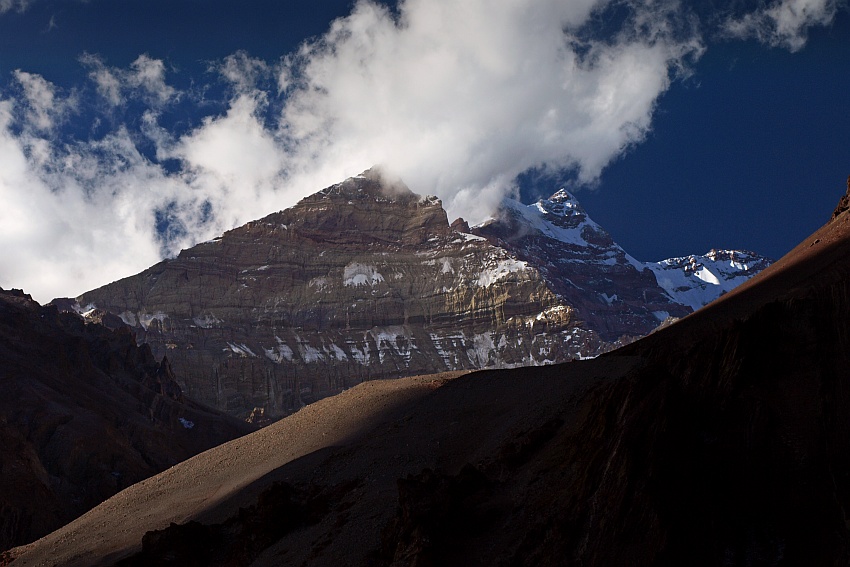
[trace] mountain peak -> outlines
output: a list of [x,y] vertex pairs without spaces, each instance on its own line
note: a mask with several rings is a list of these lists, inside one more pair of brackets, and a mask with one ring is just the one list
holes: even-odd
[[649,262],[645,265],[655,273],[659,285],[677,302],[696,310],[733,289],[769,265],[772,261],[747,250],[734,250],[712,249],[705,254],[671,258],[657,262]]
[[586,222],[594,223],[588,217],[586,212],[574,195],[562,188],[556,192],[547,199],[539,199],[535,205],[536,209],[551,221],[561,225],[565,219],[570,226],[577,225]]
[[606,247],[614,244],[609,235],[589,217],[576,198],[563,188],[547,199],[540,199],[534,204],[526,205],[509,198],[503,201],[497,220],[491,221],[487,224],[497,223],[489,228],[495,229],[498,224],[505,225],[498,229],[506,234],[511,233],[522,235],[530,231],[538,233],[545,237],[580,247],[591,245]]
[[571,201],[576,201],[575,197],[565,189],[561,188],[548,198],[547,200],[552,202],[561,203]]
[[413,192],[398,178],[376,166],[356,176],[325,188],[300,200],[294,207],[274,214],[261,222],[270,227],[285,226],[289,230],[297,231],[304,236],[329,243],[394,243],[414,246],[423,244],[433,238],[443,238],[451,234],[446,213],[440,200],[433,196],[421,196]]
[[375,166],[353,177],[324,189],[315,194],[305,198],[304,201],[311,201],[331,198],[356,199],[362,199],[366,198],[379,202],[393,201],[403,203],[419,202],[425,204],[442,204],[435,196],[421,196],[415,193],[399,178],[388,173],[381,167]]

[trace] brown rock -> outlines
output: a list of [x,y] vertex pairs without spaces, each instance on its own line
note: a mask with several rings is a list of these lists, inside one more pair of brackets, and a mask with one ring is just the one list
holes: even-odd
[[[85,294],[61,305],[105,321],[105,312],[121,317],[159,357],[167,355],[186,394],[244,419],[257,407],[273,420],[367,380],[459,370],[545,364],[598,355],[647,334],[667,319],[685,317],[693,307],[676,302],[647,267],[632,258],[563,190],[531,207],[507,200],[498,219],[472,229],[460,218],[450,225],[438,198],[421,197],[374,169],[305,198],[291,208],[239,227],[138,274]],[[692,256],[687,266],[666,266],[670,272],[683,271],[700,285],[705,283],[692,274],[702,266]],[[705,259],[740,262],[739,252],[713,251]],[[745,279],[770,262],[748,263]]]
[[551,291],[538,270],[479,237],[453,231],[438,198],[417,196],[399,182],[389,182],[375,169],[302,199],[296,206],[227,232],[220,238],[198,245],[139,274],[77,297],[81,311],[102,310],[119,315],[158,356],[167,355],[187,395],[245,419],[254,408],[263,408],[267,417],[276,418],[366,380],[455,370],[555,362],[600,351],[605,347],[594,332],[575,319],[572,308]]
[[468,222],[461,217],[460,217],[451,222],[450,228],[456,232],[463,233],[472,233]]

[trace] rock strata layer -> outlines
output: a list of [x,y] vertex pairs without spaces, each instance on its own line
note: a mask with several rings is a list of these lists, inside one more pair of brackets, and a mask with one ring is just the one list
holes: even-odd
[[77,298],[79,310],[101,309],[119,315],[158,354],[168,354],[187,394],[234,415],[247,416],[256,408],[263,408],[266,416],[282,416],[308,403],[339,392],[365,380],[465,369],[551,363],[598,352],[606,347],[596,332],[577,321],[574,309],[553,292],[537,269],[483,238],[452,230],[438,198],[418,196],[402,185],[389,183],[372,170],[303,199],[295,206],[225,233],[222,237],[198,245],[135,276],[114,283]]
[[[65,301],[64,307],[104,317],[103,312],[119,317],[159,356],[168,355],[187,394],[236,416],[274,419],[366,380],[459,370],[547,364],[594,356],[652,332],[660,323],[684,316],[700,305],[678,301],[673,294],[709,285],[684,267],[665,267],[667,278],[676,288],[660,285],[653,267],[636,261],[587,215],[572,195],[563,190],[529,207],[506,199],[496,220],[472,228],[460,218],[450,225],[437,197],[419,197],[399,182],[390,182],[374,169],[302,199],[297,205],[225,233],[222,237],[196,246],[137,275]],[[728,288],[715,285],[697,295],[706,303]],[[759,271],[741,264],[746,278]]]

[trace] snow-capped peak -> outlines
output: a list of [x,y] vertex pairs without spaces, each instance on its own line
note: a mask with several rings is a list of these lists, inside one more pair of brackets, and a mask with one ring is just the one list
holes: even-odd
[[547,260],[541,260],[542,265],[556,264],[564,266],[580,264],[590,264],[606,266],[605,271],[618,266],[643,272],[645,266],[630,256],[616,243],[606,231],[589,217],[576,198],[565,189],[560,189],[547,199],[541,199],[530,205],[525,205],[513,199],[505,199],[496,218],[472,228],[474,233],[499,238],[503,244],[512,248],[520,245],[519,241],[527,238],[544,239],[535,244],[522,245],[521,249],[531,247],[545,253]]
[[585,211],[574,196],[566,190],[562,188],[547,199],[539,199],[535,205],[537,209],[544,213],[557,217],[577,217],[577,220],[589,220]]
[[565,189],[561,188],[552,195],[546,200],[554,203],[558,203],[573,202],[577,204],[576,198],[569,192]]
[[719,250],[713,249],[703,255],[692,255],[667,259],[659,262],[649,262],[645,265],[653,271],[659,284],[675,301],[689,306],[695,310],[716,299],[739,285],[768,266],[772,261],[750,251],[736,250]]
[[607,232],[589,218],[574,196],[562,188],[547,199],[541,199],[530,205],[525,205],[514,199],[509,198],[503,199],[497,218],[488,220],[474,228],[504,224],[510,225],[515,235],[532,233],[536,232],[545,237],[579,247],[586,247],[596,245],[609,246],[612,242]]

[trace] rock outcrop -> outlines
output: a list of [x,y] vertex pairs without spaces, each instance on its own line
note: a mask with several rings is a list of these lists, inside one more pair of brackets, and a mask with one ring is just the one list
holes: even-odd
[[848,176],[847,183],[847,190],[845,194],[840,199],[837,205],[832,214],[831,220],[834,220],[845,211],[850,210],[850,176]]
[[131,330],[122,324],[115,332],[97,323],[87,324],[76,314],[59,312],[55,307],[42,307],[20,291],[0,291],[0,383],[4,389],[0,401],[0,549],[28,542],[56,529],[122,489],[202,451],[246,433],[254,428],[185,398],[166,357],[158,362],[147,345],[138,346]]
[[602,352],[607,346],[596,331],[575,318],[575,309],[551,289],[539,270],[479,236],[452,230],[438,198],[417,196],[400,183],[387,182],[378,171],[371,171],[302,199],[297,205],[225,233],[222,237],[198,245],[133,276],[77,297],[79,311],[103,310],[120,316],[157,355],[167,355],[189,396],[243,418],[260,406],[268,417],[286,415],[310,402],[339,392],[365,380],[465,369],[551,363]]

